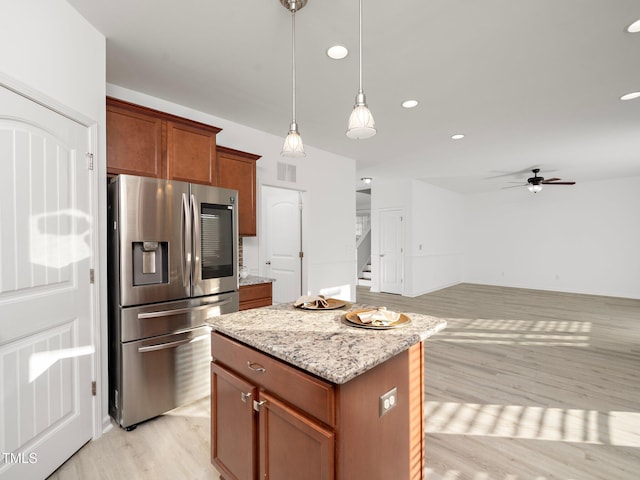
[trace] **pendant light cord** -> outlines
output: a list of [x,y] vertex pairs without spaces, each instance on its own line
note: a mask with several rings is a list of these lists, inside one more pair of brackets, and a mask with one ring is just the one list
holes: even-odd
[[359,0],[359,93],[363,93],[362,80],[362,0]]
[[292,114],[293,118],[292,120],[295,125],[296,121],[296,79],[295,56],[295,3],[291,9],[292,21]]

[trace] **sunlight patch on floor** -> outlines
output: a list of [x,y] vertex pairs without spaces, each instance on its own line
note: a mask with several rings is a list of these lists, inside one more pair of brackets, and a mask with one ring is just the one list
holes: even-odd
[[554,441],[634,447],[640,447],[640,413],[619,411],[605,412],[591,410],[512,405],[480,404],[427,401],[425,405],[425,433],[450,434],[457,434]]

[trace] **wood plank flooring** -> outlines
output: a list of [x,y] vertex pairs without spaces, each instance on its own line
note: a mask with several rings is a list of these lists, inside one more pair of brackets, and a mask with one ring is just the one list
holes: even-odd
[[[640,301],[636,300],[463,284],[411,299],[395,295],[372,293],[358,286],[357,302],[385,306],[396,311],[424,313],[448,319],[449,327],[426,342],[425,377],[426,480],[634,480],[640,477]],[[131,433],[115,428],[84,447],[49,478],[56,480],[97,479],[219,479],[217,472],[209,463],[209,399],[204,399],[143,424]]]
[[463,284],[413,299],[358,290],[358,301],[394,309],[428,314],[448,319],[448,328],[427,341],[425,352],[425,414],[427,480],[525,480],[630,480],[640,478],[640,301],[614,298]]

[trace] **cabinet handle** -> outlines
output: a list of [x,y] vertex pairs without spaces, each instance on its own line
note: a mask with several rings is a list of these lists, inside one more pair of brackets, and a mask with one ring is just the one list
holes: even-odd
[[252,394],[251,392],[245,393],[246,392],[241,392],[241,399],[243,403],[246,403],[249,398],[251,398]]
[[259,412],[261,407],[266,403],[267,403],[266,400],[258,401],[253,400],[253,407],[256,412]]
[[261,365],[256,363],[252,363],[251,361],[247,361],[247,365],[250,370],[262,373],[266,372],[266,369],[262,366]]

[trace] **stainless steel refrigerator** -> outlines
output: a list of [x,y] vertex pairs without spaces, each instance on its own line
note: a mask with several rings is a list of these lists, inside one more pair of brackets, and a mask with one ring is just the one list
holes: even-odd
[[209,318],[238,310],[238,242],[237,191],[182,182],[126,175],[120,175],[110,181],[108,193],[109,359],[109,413],[124,428],[131,429],[141,422],[205,396],[209,393],[210,329],[204,322]]

